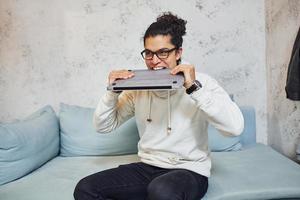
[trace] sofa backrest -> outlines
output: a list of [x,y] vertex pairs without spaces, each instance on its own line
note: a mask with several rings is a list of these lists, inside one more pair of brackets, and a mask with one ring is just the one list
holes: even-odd
[[[129,120],[117,129],[108,134],[97,133],[92,123],[92,119],[94,111],[94,108],[88,108],[64,104],[62,102],[60,109],[59,117],[60,127],[60,148],[61,146],[60,152],[62,156],[76,156],[99,155],[115,155],[137,153],[137,145],[139,138],[135,120],[134,118]],[[214,152],[225,151],[235,151],[240,150],[244,147],[252,144],[256,142],[255,137],[256,137],[255,116],[254,108],[252,107],[241,106],[240,108],[244,117],[244,131],[240,136],[228,137],[224,136],[209,124],[208,131],[208,141],[210,150]]]
[[[42,165],[50,159],[57,155],[59,148],[59,139],[60,145],[61,155],[68,156],[105,155],[118,155],[123,154],[136,153],[137,149],[136,147],[139,139],[136,124],[134,119],[129,120],[111,134],[97,134],[92,125],[92,116],[94,112],[94,108],[85,108],[77,106],[61,105],[59,121],[50,105],[40,109],[24,120],[14,122],[8,124],[0,123],[0,133],[1,137],[0,144],[0,178],[0,185],[16,179],[23,176]],[[254,108],[249,106],[241,106],[240,108],[244,117],[244,131],[240,136],[234,137],[226,137],[221,135],[214,127],[210,126],[208,130],[209,141],[209,145],[212,151],[231,151],[240,150],[242,146],[245,147],[256,143],[256,135],[255,112]],[[68,147],[73,147],[65,151]]]
[[256,122],[255,111],[254,107],[248,106],[241,106],[240,108],[243,114],[244,118],[244,130],[240,136],[240,140],[243,146],[248,146],[256,143]]
[[240,106],[240,109],[243,115],[244,119],[244,129],[242,133],[238,136],[226,136],[222,135],[219,131],[210,124],[209,123],[208,130],[208,140],[209,146],[211,151],[215,152],[228,151],[236,151],[240,150],[244,147],[246,147],[255,143],[256,143],[256,134],[255,115],[255,111],[253,107],[247,106]]

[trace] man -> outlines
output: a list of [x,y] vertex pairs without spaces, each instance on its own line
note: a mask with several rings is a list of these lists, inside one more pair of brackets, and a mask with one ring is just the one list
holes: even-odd
[[[74,194],[75,199],[86,200],[96,199],[101,200],[107,199],[124,200],[200,200],[206,193],[208,186],[208,179],[210,175],[211,161],[209,154],[207,127],[209,122],[225,135],[239,135],[243,129],[243,117],[238,107],[216,81],[207,75],[195,72],[194,65],[180,64],[182,52],[182,36],[186,34],[185,21],[170,13],[165,13],[149,26],[144,36],[144,48],[142,55],[149,70],[159,70],[164,67],[170,68],[170,73],[174,75],[180,72],[184,74],[184,85],[185,89],[173,91],[138,91],[108,92],[101,98],[94,115],[94,124],[97,131],[102,133],[112,131],[131,117],[135,116],[140,138],[138,145],[138,152],[141,162],[122,165],[116,168],[103,171],[89,176],[81,180],[76,187]],[[127,79],[134,76],[133,72],[125,70],[117,70],[110,73],[108,78],[110,84],[117,79]]]

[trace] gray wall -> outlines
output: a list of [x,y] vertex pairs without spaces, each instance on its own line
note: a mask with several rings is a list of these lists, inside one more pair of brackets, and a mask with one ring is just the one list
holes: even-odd
[[[156,0],[139,1],[105,0],[1,0],[0,11],[0,121],[5,122],[24,117],[44,105],[49,104],[58,112],[60,102],[84,106],[95,107],[101,95],[105,90],[109,71],[122,68],[144,68],[145,66],[139,52],[143,49],[142,36],[148,25],[155,20],[156,16],[164,11],[172,11],[188,21],[187,28],[187,34],[184,39],[184,54],[183,59],[195,65],[198,71],[207,73],[216,78],[228,92],[234,94],[236,102],[240,105],[252,105],[256,108],[257,120],[257,141],[267,144],[268,135],[267,131],[269,119],[266,114],[273,108],[267,107],[267,103],[273,104],[269,97],[277,92],[269,93],[271,79],[267,77],[270,63],[266,61],[266,31],[265,14],[271,11],[265,11],[265,1],[261,0],[191,0],[187,1],[175,0],[160,1]],[[286,122],[286,128],[293,127],[293,122]],[[270,2],[266,1],[267,9],[273,9]],[[288,10],[285,10],[287,16],[291,17]],[[295,28],[296,19],[291,24]],[[291,49],[289,45],[285,53]]]
[[268,135],[268,143],[277,150],[290,157],[295,159],[295,151],[296,139],[300,132],[300,101],[293,101],[286,99],[285,86],[289,60],[298,29],[300,25],[300,0],[266,0],[266,41],[267,75],[267,85]]

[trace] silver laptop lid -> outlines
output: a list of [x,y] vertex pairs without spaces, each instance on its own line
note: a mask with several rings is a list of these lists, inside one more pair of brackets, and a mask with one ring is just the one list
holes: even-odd
[[166,90],[179,89],[183,87],[184,81],[184,77],[182,73],[175,75],[171,75],[170,73],[170,69],[162,69],[158,70],[130,70],[134,72],[135,76],[131,78],[127,79],[120,79],[115,81],[107,87],[107,90],[115,91],[128,90]]

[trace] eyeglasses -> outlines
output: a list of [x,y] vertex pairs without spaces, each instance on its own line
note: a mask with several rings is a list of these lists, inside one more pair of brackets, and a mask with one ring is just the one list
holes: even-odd
[[151,60],[155,54],[159,59],[164,59],[168,58],[169,54],[173,51],[177,49],[176,46],[175,48],[169,49],[161,49],[155,52],[149,51],[151,50],[146,49],[141,52],[142,57],[146,60]]

